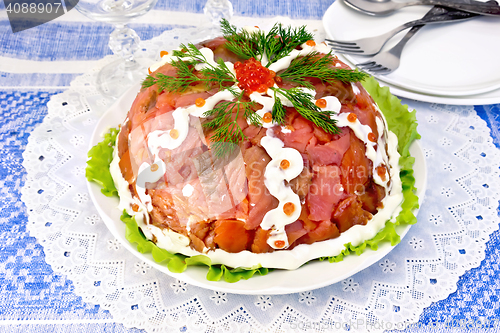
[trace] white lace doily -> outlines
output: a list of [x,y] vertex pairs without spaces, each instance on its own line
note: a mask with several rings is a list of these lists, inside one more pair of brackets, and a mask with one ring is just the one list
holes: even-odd
[[[33,133],[23,156],[27,177],[22,193],[29,215],[29,231],[43,245],[47,261],[55,271],[66,275],[75,283],[75,294],[110,311],[114,319],[128,327],[142,328],[149,332],[220,332],[286,332],[298,328],[322,331],[341,327],[353,331],[378,331],[382,329],[401,328],[417,321],[423,309],[435,301],[443,299],[455,290],[458,279],[467,270],[480,264],[489,235],[498,228],[497,201],[491,198],[499,198],[499,152],[493,144],[486,123],[477,116],[473,108],[408,102],[418,112],[419,130],[428,168],[428,183],[425,200],[418,216],[418,222],[392,252],[379,262],[349,278],[331,286],[298,294],[249,296],[210,291],[189,285],[155,270],[124,249],[106,228],[90,200],[84,175],[89,141],[95,124],[112,102],[98,94],[94,86],[96,70],[76,79],[68,90],[52,98],[48,105],[48,114],[43,122]],[[151,41],[143,42],[142,54],[153,58],[163,49],[172,49],[182,41],[197,39],[196,30],[172,30]],[[101,67],[113,59],[109,56],[101,61]]]

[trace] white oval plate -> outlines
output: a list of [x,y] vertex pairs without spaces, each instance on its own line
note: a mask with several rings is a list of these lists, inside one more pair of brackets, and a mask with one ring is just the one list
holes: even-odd
[[[484,93],[471,96],[441,96],[428,94],[424,94],[404,89],[379,80],[379,85],[389,87],[391,93],[397,96],[425,102],[446,104],[453,105],[488,105],[500,103],[500,89]],[[353,67],[355,67],[344,55],[338,54],[339,59]]]
[[[407,44],[402,55],[400,67],[390,75],[376,75],[377,79],[393,86],[421,94],[445,97],[468,97],[500,89],[500,62],[497,57],[500,52],[500,20],[495,17],[479,17],[467,21],[428,25],[424,26]],[[337,0],[328,9],[323,18],[323,24],[328,38],[339,40],[350,40],[379,35],[406,22],[421,18],[432,7],[428,6],[413,6],[404,8],[389,16],[377,17],[364,14],[349,8],[342,0]],[[371,58],[345,54],[345,58],[352,64],[361,63]],[[396,44],[408,30],[405,30],[389,41],[384,50]],[[496,93],[500,96],[500,90]]]
[[487,105],[500,103],[500,89],[495,90],[487,93],[478,94],[473,96],[457,96],[453,97],[445,96],[428,95],[415,92],[391,85],[383,82],[379,82],[381,86],[388,86],[392,94],[397,96],[430,103],[436,103],[454,105]]
[[[264,276],[257,275],[247,280],[241,280],[235,283],[230,283],[223,281],[207,281],[206,276],[208,270],[207,266],[189,266],[184,273],[171,273],[167,267],[154,261],[151,254],[142,254],[131,244],[125,239],[125,225],[120,219],[121,213],[117,208],[119,201],[117,197],[105,197],[96,183],[88,182],[88,188],[93,202],[107,227],[118,240],[132,253],[153,267],[169,275],[192,285],[218,291],[243,294],[283,294],[294,293],[323,287],[340,281],[360,271],[378,261],[391,251],[394,247],[387,243],[380,244],[378,251],[366,250],[361,256],[351,255],[346,257],[340,263],[330,263],[326,261],[312,261],[295,270],[275,270]],[[140,86],[134,86],[125,94],[102,116],[97,125],[92,136],[89,148],[102,141],[103,134],[107,132],[111,127],[115,127],[125,118]],[[425,191],[427,173],[423,151],[416,141],[411,147],[411,154],[415,157],[414,174],[416,181],[417,194],[421,205]],[[411,226],[405,226],[397,227],[398,234],[403,237]]]

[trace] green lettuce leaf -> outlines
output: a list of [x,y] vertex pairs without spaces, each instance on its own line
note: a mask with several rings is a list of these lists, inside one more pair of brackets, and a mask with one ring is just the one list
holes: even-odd
[[[389,242],[393,246],[400,242],[400,238],[395,229],[396,225],[413,224],[417,221],[413,213],[414,209],[418,208],[418,198],[415,194],[414,180],[412,167],[414,160],[409,153],[409,147],[412,142],[420,137],[416,130],[417,126],[415,111],[409,112],[407,106],[401,105],[401,101],[389,93],[389,89],[380,87],[377,81],[370,77],[363,82],[364,87],[369,92],[384,114],[388,123],[389,129],[397,135],[399,142],[398,150],[401,155],[400,162],[401,169],[400,176],[402,181],[404,201],[402,205],[402,210],[396,219],[395,223],[388,221],[383,229],[379,231],[375,237],[355,247],[351,243],[345,244],[345,248],[338,256],[318,258],[320,261],[327,260],[331,262],[340,262],[346,256],[354,253],[359,255],[368,247],[376,251],[381,242]],[[255,275],[265,275],[273,270],[258,266],[247,269],[243,268],[230,268],[223,265],[213,265],[210,258],[204,255],[198,255],[190,257],[179,254],[173,254],[164,249],[158,247],[146,238],[133,218],[124,211],[120,219],[126,224],[126,239],[135,246],[140,253],[151,253],[156,262],[165,264],[170,271],[177,273],[184,272],[188,266],[208,266],[208,271],[206,277],[208,281],[218,281],[222,279],[231,283],[244,279],[248,279]],[[114,146],[118,129],[112,129],[105,136],[103,141],[92,148],[88,153],[89,159],[86,170],[86,176],[89,181],[93,181],[102,186],[102,193],[108,196],[118,195],[109,170],[109,166],[112,160]]]
[[236,268],[232,269],[222,265],[212,265],[210,257],[199,255],[189,257],[179,254],[173,254],[164,249],[160,248],[146,238],[138,226],[134,218],[124,211],[120,219],[126,224],[126,238],[131,244],[136,244],[137,250],[141,253],[151,253],[155,261],[159,263],[164,263],[171,272],[178,273],[184,272],[188,266],[198,266],[203,265],[209,267],[207,275],[207,280],[214,281],[218,281],[222,278],[228,282],[236,282],[242,279],[248,279],[255,274],[266,275],[269,270],[260,266],[247,269]]
[[87,181],[92,181],[97,183],[102,187],[101,192],[108,197],[118,196],[118,193],[109,170],[109,166],[113,158],[113,149],[119,130],[112,128],[105,134],[103,140],[89,150],[88,154],[89,160],[87,161],[86,174]]

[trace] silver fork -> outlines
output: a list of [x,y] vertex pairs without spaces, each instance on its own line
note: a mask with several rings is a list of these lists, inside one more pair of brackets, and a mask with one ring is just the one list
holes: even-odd
[[[377,74],[386,75],[392,72],[398,68],[400,64],[400,60],[402,53],[403,49],[408,41],[410,39],[425,25],[418,25],[411,28],[403,38],[394,46],[388,50],[378,54],[372,58],[368,61],[354,65],[364,71],[368,71]],[[433,11],[437,11],[440,10],[439,6],[434,6],[424,17],[431,15]],[[489,4],[493,1],[488,1]]]
[[352,41],[343,41],[326,39],[329,45],[332,49],[341,53],[363,55],[374,55],[380,52],[380,51],[387,41],[402,30],[412,27],[427,24],[439,23],[469,19],[480,15],[447,8],[439,6],[434,6],[422,19],[411,21],[393,29],[388,32],[378,36],[364,38]]
[[415,33],[421,29],[425,25],[418,25],[411,28],[406,35],[402,38],[400,42],[390,49],[386,51],[380,53],[376,55],[367,62],[361,63],[354,65],[364,71],[368,71],[377,74],[386,75],[390,73],[399,67],[401,55],[404,47],[410,38],[412,38]]

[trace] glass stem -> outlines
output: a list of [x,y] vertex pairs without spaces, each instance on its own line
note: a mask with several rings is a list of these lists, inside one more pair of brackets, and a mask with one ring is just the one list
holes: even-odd
[[233,8],[232,3],[228,0],[207,0],[206,4],[204,8],[204,12],[211,24],[215,27],[219,27],[220,21],[223,18],[230,20],[233,14]]
[[115,24],[115,30],[111,33],[109,41],[109,46],[113,53],[123,58],[126,62],[126,66],[131,66],[135,63],[134,58],[134,52],[138,49],[139,45],[140,39],[136,32],[128,27],[124,24]]

